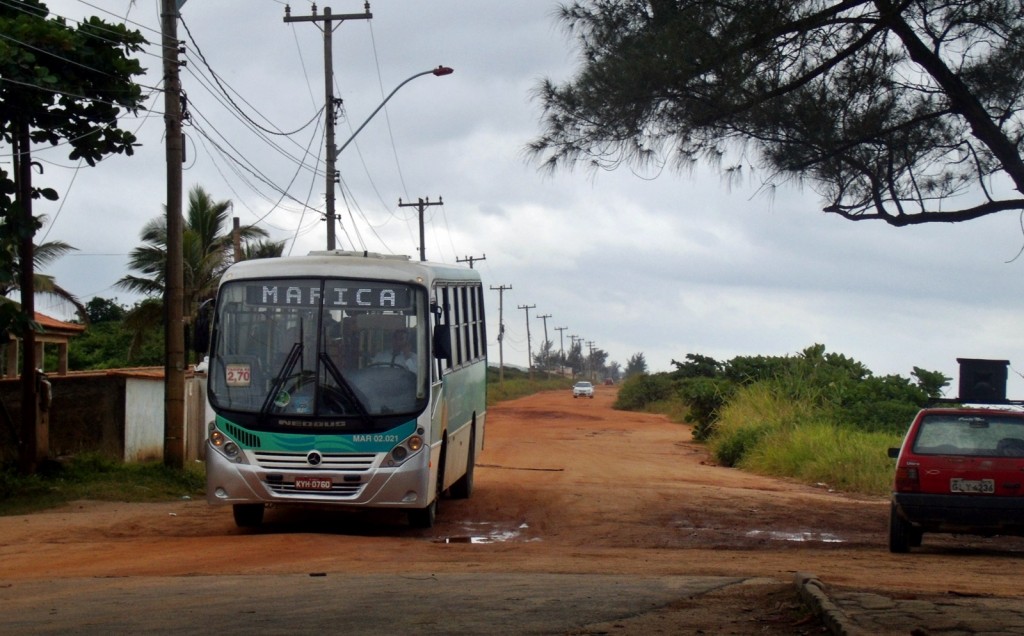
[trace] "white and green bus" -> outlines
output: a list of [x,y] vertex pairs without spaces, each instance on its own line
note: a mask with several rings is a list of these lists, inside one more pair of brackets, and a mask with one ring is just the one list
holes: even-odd
[[248,260],[233,265],[221,279],[209,336],[208,398],[216,417],[209,425],[206,461],[208,502],[232,505],[236,524],[245,528],[263,523],[265,506],[325,506],[403,509],[412,527],[432,527],[442,493],[458,499],[471,496],[475,462],[484,446],[486,403],[486,341],[482,283],[476,270],[371,253],[331,251],[296,257]]

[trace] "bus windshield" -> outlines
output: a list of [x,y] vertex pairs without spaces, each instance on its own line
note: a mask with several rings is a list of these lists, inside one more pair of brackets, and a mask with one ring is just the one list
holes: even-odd
[[426,293],[423,288],[401,283],[327,278],[241,280],[225,282],[221,288],[211,350],[209,383],[212,406],[242,414],[248,426],[259,429],[310,428],[321,430],[335,425],[348,430],[396,415],[411,416],[426,408],[428,375],[427,346]]

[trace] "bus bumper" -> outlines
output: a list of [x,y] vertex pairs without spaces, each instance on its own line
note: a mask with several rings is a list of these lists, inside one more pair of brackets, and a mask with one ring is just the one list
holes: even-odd
[[[281,505],[317,505],[363,507],[422,508],[430,502],[428,467],[432,455],[439,452],[438,448],[424,448],[399,466],[389,467],[381,465],[387,454],[379,454],[371,469],[357,473],[338,471],[265,469],[253,463],[241,463],[230,460],[214,447],[208,445],[206,462],[207,501],[211,504],[236,504],[259,503]],[[303,478],[312,478],[318,483],[315,489],[302,488]],[[326,479],[330,484],[330,489],[322,489]]]

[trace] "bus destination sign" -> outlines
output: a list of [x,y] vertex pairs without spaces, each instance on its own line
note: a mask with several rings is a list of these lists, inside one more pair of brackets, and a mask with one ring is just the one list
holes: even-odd
[[340,308],[375,310],[405,310],[412,308],[412,289],[405,285],[368,283],[363,281],[355,281],[343,283],[331,282],[322,288],[318,282],[288,283],[246,283],[246,302],[250,305],[261,305],[307,307],[315,307]]

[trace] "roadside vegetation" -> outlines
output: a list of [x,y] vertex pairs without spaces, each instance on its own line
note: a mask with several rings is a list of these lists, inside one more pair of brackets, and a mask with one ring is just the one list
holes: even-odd
[[497,403],[515,399],[543,391],[554,390],[570,390],[573,381],[566,377],[544,372],[535,372],[533,380],[527,371],[505,367],[504,372],[504,380],[501,381],[499,369],[495,367],[488,367],[487,374],[487,405],[491,406]]
[[[792,357],[739,357],[726,362],[691,353],[671,373],[633,373],[621,384],[615,408],[662,413],[677,422],[691,424],[695,438],[706,443],[717,463],[761,474],[794,479],[846,492],[881,495],[889,492],[893,466],[885,450],[898,445],[916,410],[941,395],[951,378],[915,367],[912,379],[896,376],[875,376],[861,363],[815,345]],[[204,474],[201,462],[177,471],[160,463],[126,464],[96,455],[83,455],[51,464],[37,475],[23,477],[10,470],[0,471],[0,515],[21,514],[55,507],[80,499],[134,502],[168,501],[204,497]],[[569,390],[572,379],[535,371],[532,381],[527,371],[506,367],[503,382],[496,367],[487,369],[488,406],[547,390]]]
[[26,514],[56,507],[78,500],[137,502],[163,502],[203,496],[205,481],[202,465],[197,463],[182,470],[173,469],[157,462],[137,464],[127,464],[95,454],[83,454],[64,461],[48,463],[43,470],[34,475],[22,476],[11,470],[0,471],[0,515]]
[[912,380],[898,375],[875,376],[865,365],[840,354],[826,353],[824,345],[813,345],[794,357],[737,357],[725,363],[691,353],[669,373],[634,375],[623,382],[615,408],[665,413],[674,421],[691,423],[695,439],[705,442],[718,463],[770,476],[785,477],[846,492],[880,495],[890,492],[893,466],[886,449],[898,446],[916,411],[939,396],[951,380],[943,374],[914,367]]

